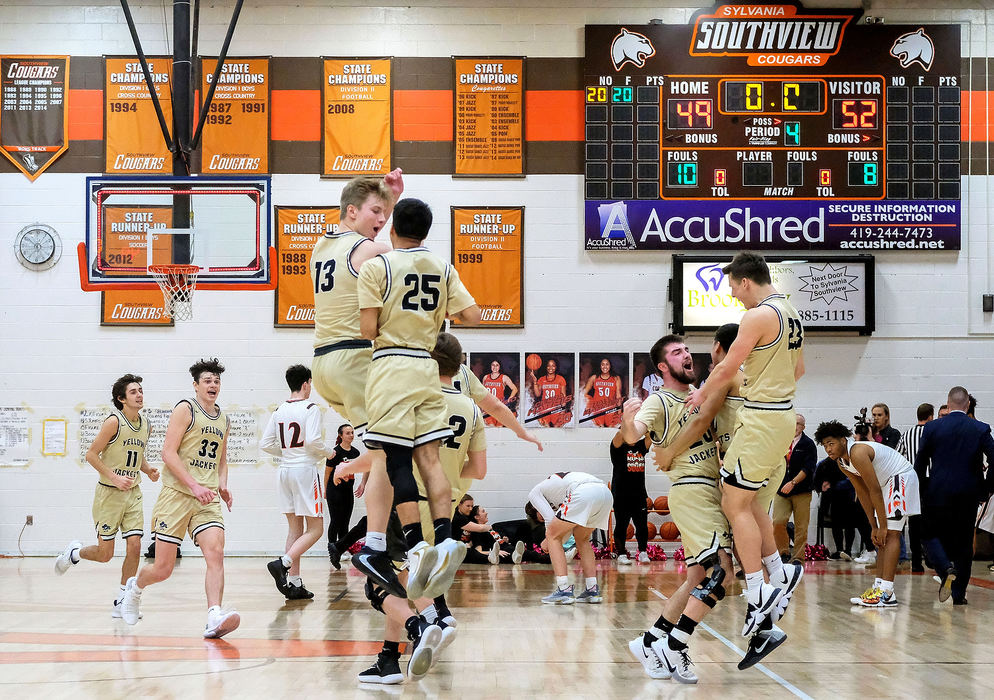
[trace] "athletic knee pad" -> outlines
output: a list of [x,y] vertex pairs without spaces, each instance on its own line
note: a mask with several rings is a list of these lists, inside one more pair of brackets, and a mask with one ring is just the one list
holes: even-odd
[[372,608],[377,611],[384,614],[383,605],[384,600],[389,594],[382,588],[373,584],[371,580],[367,579],[365,586],[365,594],[370,603]]
[[418,499],[418,490],[416,481],[413,474],[413,449],[408,447],[385,444],[384,449],[386,456],[386,470],[394,491],[394,504],[413,502]]
[[712,608],[718,601],[722,600],[725,595],[725,590],[722,584],[726,573],[716,558],[711,560],[705,568],[709,571],[709,575],[699,584],[694,589],[690,594]]

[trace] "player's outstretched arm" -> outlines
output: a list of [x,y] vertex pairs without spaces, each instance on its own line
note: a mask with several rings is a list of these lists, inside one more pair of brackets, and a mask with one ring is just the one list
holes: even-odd
[[282,451],[280,443],[277,436],[277,428],[276,415],[274,412],[270,418],[260,440],[259,446],[261,450],[273,456],[278,457],[282,457]]
[[459,475],[463,478],[477,480],[481,480],[485,478],[487,473],[487,467],[486,450],[469,451],[467,460]]
[[480,399],[477,403],[481,410],[488,414],[505,427],[510,428],[518,438],[535,444],[541,452],[544,448],[540,440],[532,433],[525,429],[511,410],[503,403],[487,391],[486,396]]
[[716,391],[712,393],[701,407],[677,434],[673,442],[666,446],[654,448],[654,456],[659,470],[667,470],[676,456],[683,453],[700,440],[712,425],[713,421],[733,384],[734,380],[728,383],[724,391]]
[[460,321],[462,323],[469,325],[478,325],[482,319],[482,312],[477,304],[472,304],[472,305],[458,312],[451,314],[450,317]]
[[[403,172],[401,168],[397,168],[387,174],[383,177],[384,182],[391,191],[394,198],[394,202],[398,201],[404,190]],[[392,212],[392,207],[390,209]]]
[[645,424],[635,418],[642,406],[642,399],[630,398],[624,404],[620,432],[624,441],[629,444],[636,444],[645,435],[647,428]]
[[133,479],[116,473],[102,461],[100,454],[117,434],[119,429],[119,420],[116,415],[111,415],[106,418],[85,455],[87,462],[100,474],[100,478],[106,480],[110,484],[121,490],[129,490],[133,484]]

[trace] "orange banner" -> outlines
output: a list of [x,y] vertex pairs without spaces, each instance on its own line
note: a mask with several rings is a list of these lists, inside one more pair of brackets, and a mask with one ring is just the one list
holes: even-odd
[[275,206],[277,233],[276,238],[279,275],[275,298],[275,327],[314,327],[314,294],[310,271],[311,254],[317,240],[326,233],[338,231],[339,207],[335,206]]
[[338,177],[385,174],[391,171],[392,124],[391,119],[391,59],[357,59],[324,59],[323,100],[323,176]]
[[[163,136],[141,65],[136,57],[105,59],[105,172],[113,174],[172,174],[172,158]],[[171,77],[171,58],[156,57],[148,59],[149,68],[166,124],[172,132]]]
[[524,176],[524,58],[455,58],[455,175],[476,176]]
[[482,311],[481,327],[523,327],[523,207],[504,208],[492,207],[452,207],[452,261],[461,279],[476,300]]
[[[206,174],[268,174],[269,160],[270,87],[268,58],[227,58],[222,68],[203,130],[200,172]],[[218,59],[204,59],[200,62],[202,76],[199,97],[198,114],[207,95]]]
[[101,293],[102,300],[101,311],[101,326],[174,326],[174,320],[164,314],[164,301],[163,294],[159,289],[141,290],[120,290],[110,289]]
[[[107,275],[144,275],[148,264],[147,255],[147,234],[149,230],[169,228],[172,224],[172,207],[167,205],[139,205],[105,205],[102,214],[102,229],[101,254],[104,267],[108,268]],[[172,236],[164,244],[154,246],[154,262],[160,264],[172,264]]]

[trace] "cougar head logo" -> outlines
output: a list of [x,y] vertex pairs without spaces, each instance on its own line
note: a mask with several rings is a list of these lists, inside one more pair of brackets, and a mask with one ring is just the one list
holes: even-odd
[[890,55],[900,60],[901,67],[906,68],[915,62],[919,62],[926,71],[930,70],[933,61],[935,49],[931,38],[925,33],[923,28],[919,28],[917,31],[908,33],[901,36],[895,41],[890,50]]
[[620,33],[614,39],[611,46],[611,52],[614,69],[618,70],[627,63],[631,63],[637,67],[642,68],[645,64],[645,59],[654,55],[656,51],[648,38],[641,34],[622,28]]
[[717,292],[724,278],[721,264],[704,265],[696,271],[696,276],[705,291],[711,290]]

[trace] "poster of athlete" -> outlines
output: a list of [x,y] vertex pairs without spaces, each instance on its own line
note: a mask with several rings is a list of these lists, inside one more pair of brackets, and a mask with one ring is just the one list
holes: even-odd
[[580,406],[578,426],[616,428],[621,424],[622,406],[628,394],[629,380],[629,353],[579,353],[579,402]]
[[560,427],[570,427],[574,424],[573,415],[574,381],[575,357],[570,353],[541,353],[531,352],[526,354],[522,408],[524,412],[524,423],[529,426]]
[[[516,353],[475,352],[470,355],[469,364],[470,369],[478,378],[486,389],[516,414],[520,398],[520,355]],[[500,425],[495,419],[488,414],[483,414],[486,425],[495,427]]]

